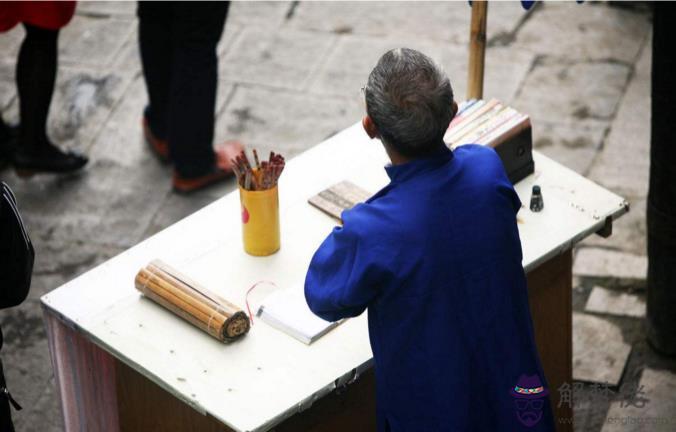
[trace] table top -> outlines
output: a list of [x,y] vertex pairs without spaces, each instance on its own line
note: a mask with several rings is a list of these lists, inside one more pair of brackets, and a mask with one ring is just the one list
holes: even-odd
[[[134,288],[134,277],[138,270],[152,259],[161,259],[230,301],[244,308],[246,290],[258,281],[273,281],[277,288],[262,284],[249,296],[253,309],[274,289],[302,290],[307,266],[316,248],[335,225],[335,221],[307,203],[308,198],[337,182],[348,180],[374,193],[389,182],[383,167],[388,159],[378,140],[369,140],[358,123],[291,160],[280,180],[281,251],[269,257],[252,257],[242,251],[239,194],[234,191],[150,238],[42,297],[43,305],[89,339],[200,412],[209,414],[236,431],[264,431],[308,407],[317,400],[371,365],[372,355],[368,339],[366,313],[343,323],[313,344],[308,346],[256,319],[247,337],[228,345],[221,343],[140,295]],[[621,198],[535,151],[535,173],[518,183],[516,189],[524,205],[528,206],[532,184],[541,185],[545,206],[543,211],[534,214],[526,206],[517,214],[524,255],[523,264],[527,271],[570,248],[578,241],[602,228],[607,217],[617,218],[628,210],[627,203]]]

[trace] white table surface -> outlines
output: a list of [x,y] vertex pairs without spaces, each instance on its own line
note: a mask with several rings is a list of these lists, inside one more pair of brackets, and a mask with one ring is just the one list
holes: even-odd
[[[260,280],[273,281],[279,288],[302,291],[306,269],[314,251],[335,225],[334,220],[307,204],[307,199],[330,185],[346,179],[374,193],[389,182],[384,170],[387,158],[379,142],[367,138],[360,125],[356,124],[290,161],[280,181],[281,250],[273,256],[258,259],[245,254],[242,249],[239,194],[235,191],[119,255],[42,297],[43,304],[92,341],[200,412],[209,414],[238,431],[267,430],[345,382],[356,368],[358,372],[370,367],[372,356],[368,338],[366,314],[347,321],[309,347],[257,320],[246,338],[229,345],[223,344],[141,296],[134,288],[134,275],[151,259],[160,258],[244,309],[245,291]],[[516,189],[525,206],[518,215],[524,254],[523,266],[528,270],[570,248],[573,244],[602,227],[606,217],[618,217],[629,209],[623,199],[535,151],[535,173],[517,184]],[[533,183],[541,185],[545,206],[541,213],[533,213],[527,208]],[[261,284],[250,296],[250,304],[255,308],[274,288]]]

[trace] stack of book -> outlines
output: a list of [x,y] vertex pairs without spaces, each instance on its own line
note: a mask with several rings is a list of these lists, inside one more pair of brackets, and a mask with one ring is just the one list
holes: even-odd
[[452,121],[443,139],[452,149],[464,144],[478,144],[492,146],[500,157],[510,180],[515,183],[529,175],[535,170],[532,155],[532,134],[530,118],[527,114],[520,113],[515,109],[504,104],[495,99],[490,100],[470,100],[460,103],[457,115]]

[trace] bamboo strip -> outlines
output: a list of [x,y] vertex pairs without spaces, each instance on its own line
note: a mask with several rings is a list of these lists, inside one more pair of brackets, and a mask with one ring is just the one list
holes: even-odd
[[158,260],[154,260],[138,272],[135,279],[135,287],[145,296],[216,338],[224,342],[228,342],[237,338],[248,332],[250,325],[249,320],[242,310],[233,304],[225,300]]
[[175,280],[189,288],[191,292],[196,292],[199,296],[208,298],[225,310],[226,314],[233,315],[240,310],[237,306],[221,297],[207,288],[167,265],[159,260],[154,260],[148,265],[159,269]]
[[190,306],[185,304],[177,305],[176,300],[171,298],[171,296],[164,291],[164,295],[160,294],[161,289],[156,291],[148,288],[148,290],[142,291],[144,296],[152,300],[187,321],[216,338],[220,340],[222,336],[218,327],[209,327],[206,322],[196,315],[199,315],[199,312],[195,312]]
[[[216,309],[206,310],[194,302],[189,301],[189,296],[171,289],[167,289],[167,285],[159,284],[140,275],[137,282],[137,288],[146,294],[149,291],[156,296],[160,296],[172,305],[168,309],[223,341],[230,340],[248,331],[248,320],[242,311],[237,314],[229,318],[225,315],[221,315]],[[187,318],[184,313],[178,313],[179,310],[189,314]],[[147,296],[154,299],[152,295]]]
[[197,294],[193,296],[189,291],[182,290],[180,286],[174,285],[169,282],[144,269],[142,269],[139,273],[147,282],[154,283],[154,287],[164,290],[176,297],[182,302],[189,305],[208,317],[209,317],[206,322],[221,321],[221,325],[229,317],[219,310],[220,308],[216,305],[205,303],[203,299],[197,298]]
[[189,294],[181,290],[180,287],[173,285],[144,269],[140,271],[141,276],[146,279],[146,287],[148,283],[152,284],[154,289],[160,289],[166,291],[184,303],[189,305],[196,310],[207,316],[207,321],[212,320],[220,315],[223,322],[228,318],[221,315],[224,315],[218,311],[218,309],[207,304],[200,303],[199,299],[194,298]]

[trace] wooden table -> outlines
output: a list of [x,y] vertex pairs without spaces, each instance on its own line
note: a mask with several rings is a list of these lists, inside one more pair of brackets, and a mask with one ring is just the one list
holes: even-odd
[[[348,320],[309,347],[257,320],[245,338],[228,346],[220,343],[138,294],[133,282],[136,271],[152,259],[160,258],[243,308],[246,290],[259,280],[271,280],[281,289],[302,291],[305,273],[313,252],[335,224],[333,220],[306,203],[308,198],[324,188],[346,179],[374,192],[389,182],[383,167],[388,160],[379,142],[369,140],[358,123],[290,161],[280,183],[280,209],[282,228],[282,249],[275,255],[263,258],[250,257],[242,251],[238,192],[229,194],[183,220],[42,297],[52,359],[67,431],[193,431],[236,431],[363,430],[375,430],[374,385],[366,315]],[[536,336],[557,417],[571,417],[571,412],[558,407],[559,385],[572,381],[571,248],[582,238],[610,226],[611,221],[628,210],[625,200],[535,152],[536,172],[515,186],[522,201],[527,205],[533,183],[541,186],[545,204],[543,212],[534,213],[524,207],[518,217]],[[255,308],[273,288],[262,285],[251,294],[250,301]]]

